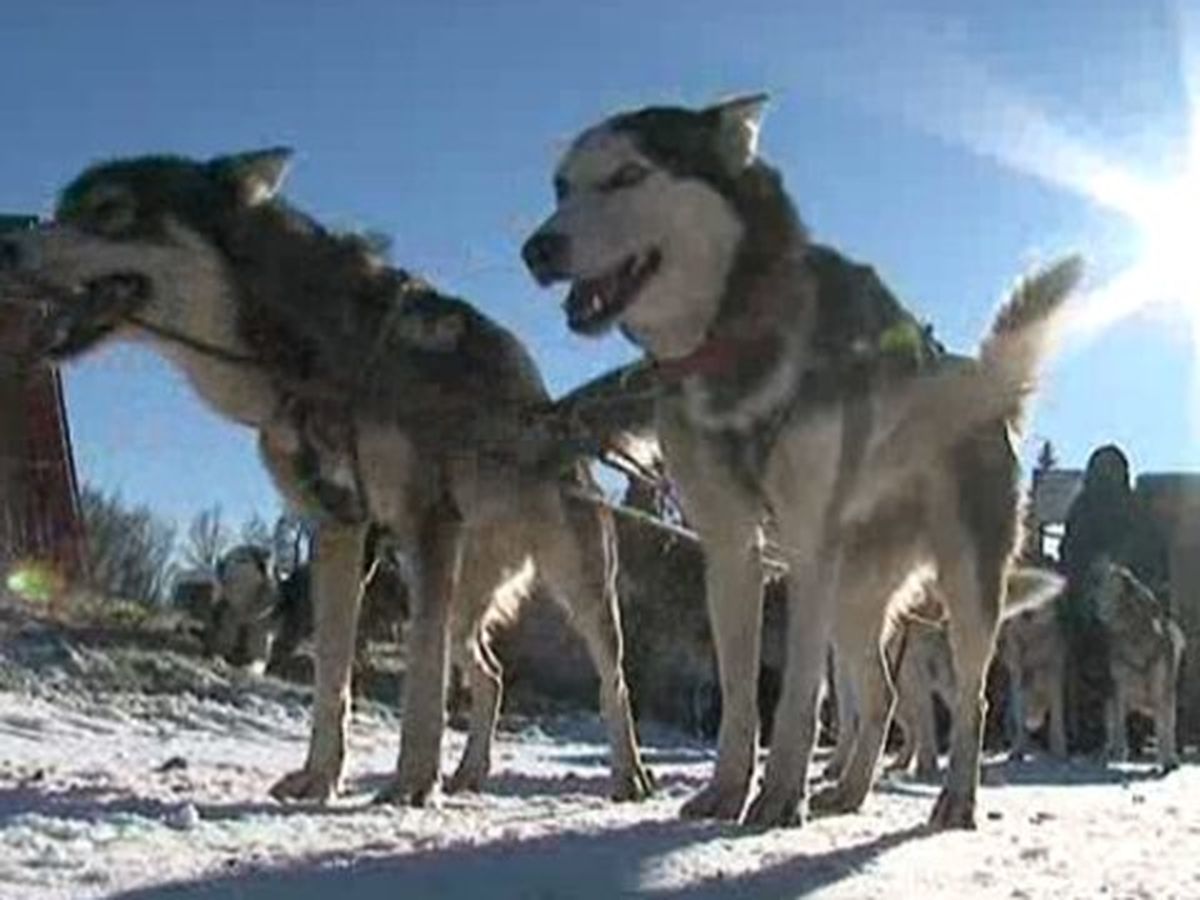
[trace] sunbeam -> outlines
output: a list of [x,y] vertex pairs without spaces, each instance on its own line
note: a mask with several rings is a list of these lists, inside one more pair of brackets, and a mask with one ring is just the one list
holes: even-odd
[[[1074,303],[1059,344],[1079,350],[1127,318],[1148,312],[1163,313],[1170,322],[1183,317],[1194,360],[1200,359],[1200,268],[1195,241],[1200,235],[1200,59],[1196,37],[1200,28],[1200,14],[1178,7],[1173,17],[1181,80],[1189,106],[1189,145],[1180,170],[1173,178],[1146,177],[1114,161],[1055,120],[1029,98],[1000,81],[954,37],[909,18],[889,15],[886,27],[875,32],[880,43],[857,48],[870,55],[872,65],[844,66],[837,69],[841,83],[829,88],[885,116],[898,116],[915,128],[990,159],[1008,169],[1072,193],[1125,218],[1138,232],[1135,261],[1124,270],[1113,272],[1101,262],[1094,270],[1106,274]],[[1200,412],[1200,389],[1194,407]],[[1200,386],[1200,370],[1193,381]]]

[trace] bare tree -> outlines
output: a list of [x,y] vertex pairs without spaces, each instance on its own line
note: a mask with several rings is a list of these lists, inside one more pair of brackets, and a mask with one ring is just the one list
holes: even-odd
[[151,604],[163,602],[172,575],[176,536],[175,528],[143,506],[128,507],[118,493],[107,493],[92,485],[84,485],[80,493],[81,511],[87,532],[88,572],[92,588],[108,596]]
[[307,553],[305,549],[310,537],[310,532],[306,523],[300,518],[288,512],[284,512],[277,518],[274,528],[271,548],[276,573],[281,576],[289,574],[305,561]]
[[261,548],[270,552],[272,548],[274,537],[272,529],[256,511],[242,525],[240,531],[240,539],[242,543]]
[[223,522],[221,506],[215,505],[197,512],[188,528],[186,542],[183,548],[183,558],[190,567],[214,574],[218,562],[231,543],[231,537]]

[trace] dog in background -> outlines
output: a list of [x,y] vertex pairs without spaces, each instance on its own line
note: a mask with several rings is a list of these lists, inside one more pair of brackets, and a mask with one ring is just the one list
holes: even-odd
[[1154,720],[1158,762],[1164,774],[1179,766],[1176,731],[1177,690],[1180,665],[1185,646],[1185,639],[1181,628],[1168,614],[1153,593],[1126,568],[1106,560],[1100,560],[1093,572],[1095,611],[1108,634],[1112,693],[1106,708],[1107,741],[1106,749],[1109,760],[1122,762],[1128,759],[1128,714],[1135,711]]

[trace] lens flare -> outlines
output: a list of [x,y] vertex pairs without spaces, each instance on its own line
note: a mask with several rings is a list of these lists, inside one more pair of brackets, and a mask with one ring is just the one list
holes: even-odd
[[65,586],[65,579],[52,565],[40,562],[27,561],[18,563],[11,568],[5,578],[5,585],[9,592],[29,602],[47,603],[61,593]]

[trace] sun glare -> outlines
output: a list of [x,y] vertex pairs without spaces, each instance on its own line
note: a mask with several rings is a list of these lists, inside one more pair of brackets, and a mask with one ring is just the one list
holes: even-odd
[[1143,269],[1159,300],[1177,305],[1192,316],[1200,316],[1200,260],[1196,257],[1200,248],[1200,171],[1193,160],[1192,169],[1175,182],[1156,192],[1157,198],[1144,209],[1130,212],[1141,233],[1142,249],[1138,266]]

